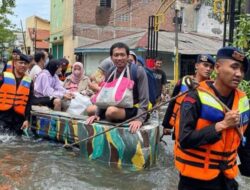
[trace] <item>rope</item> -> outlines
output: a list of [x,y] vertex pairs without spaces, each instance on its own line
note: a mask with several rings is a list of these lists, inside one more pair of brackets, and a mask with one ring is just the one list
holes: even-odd
[[155,110],[166,104],[167,104],[172,101],[181,96],[182,96],[195,89],[198,87],[190,77],[186,77],[185,82],[189,89],[182,93],[174,97],[173,97],[167,101],[165,101],[144,112],[123,122],[112,127],[102,132],[95,135],[93,135],[84,139],[78,141],[74,143],[65,145],[62,147],[68,148],[78,144],[82,142],[84,142],[88,140],[98,136],[106,133],[107,132],[122,126],[123,125],[132,121],[148,113],[150,113]]

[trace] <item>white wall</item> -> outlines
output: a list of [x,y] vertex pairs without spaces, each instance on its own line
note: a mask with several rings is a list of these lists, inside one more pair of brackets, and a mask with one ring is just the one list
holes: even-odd
[[101,53],[103,52],[98,53],[97,52],[93,53],[86,53],[85,55],[84,62],[84,66],[86,74],[89,75],[93,74],[97,69],[99,64],[101,61],[109,56],[109,52]]
[[[198,9],[196,8],[200,6],[196,4],[187,4],[183,3],[183,8],[184,6],[183,13],[183,18],[182,31],[185,32],[196,32],[208,35],[217,36],[223,36],[223,23],[221,23],[213,18],[210,18],[209,15],[212,15],[213,8],[209,6],[202,4],[200,8]],[[220,34],[216,33],[220,31]]]
[[[205,6],[203,3],[199,10],[197,16],[197,31],[198,33],[202,33],[210,35],[223,36],[223,23],[219,23],[217,20],[208,17],[209,13],[212,13],[212,7],[208,6]],[[215,31],[219,31],[222,33],[218,34],[218,32],[216,35]]]

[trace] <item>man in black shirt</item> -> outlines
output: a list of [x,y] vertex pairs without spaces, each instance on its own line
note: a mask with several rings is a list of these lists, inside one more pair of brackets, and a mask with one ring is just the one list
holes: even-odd
[[166,88],[167,78],[165,72],[161,69],[162,63],[162,59],[159,57],[157,57],[155,61],[155,63],[153,71],[154,76],[156,80],[156,85],[157,85],[155,89],[156,91],[157,97],[156,97],[158,101],[161,100],[161,96],[165,97],[166,95]]
[[31,98],[33,95],[33,84],[30,77],[26,76],[25,73],[28,70],[29,60],[27,56],[23,54],[20,54],[17,59],[14,63],[14,68],[13,72],[5,72],[0,75],[0,133],[13,133],[18,135],[22,135],[22,130],[29,126],[29,121],[31,106]]

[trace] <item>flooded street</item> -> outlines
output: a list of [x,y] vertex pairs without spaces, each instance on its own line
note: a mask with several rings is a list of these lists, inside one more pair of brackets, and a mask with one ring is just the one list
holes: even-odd
[[[1,143],[0,148],[0,189],[27,190],[43,190],[47,189],[52,190],[63,189],[67,190],[94,189],[138,189],[142,190],[147,189],[160,189],[173,190],[177,189],[178,178],[178,174],[173,165],[172,143],[169,137],[166,139],[168,143],[167,148],[162,142],[160,145],[160,155],[157,165],[147,170],[136,172],[129,171],[112,168],[102,163],[85,160],[81,158],[77,150],[72,150],[70,151],[63,148],[61,144],[56,144],[51,142],[39,140],[31,140],[19,139],[15,137],[6,136],[0,136]],[[238,180],[240,182],[241,190],[245,190],[249,189],[250,179],[243,177],[239,177]]]

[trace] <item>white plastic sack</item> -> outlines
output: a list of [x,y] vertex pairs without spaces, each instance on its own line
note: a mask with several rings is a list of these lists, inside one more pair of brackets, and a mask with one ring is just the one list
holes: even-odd
[[88,96],[84,96],[77,92],[77,93],[74,94],[75,96],[76,97],[72,99],[68,108],[66,111],[68,113],[76,115],[81,115],[88,106],[92,104],[89,97]]

